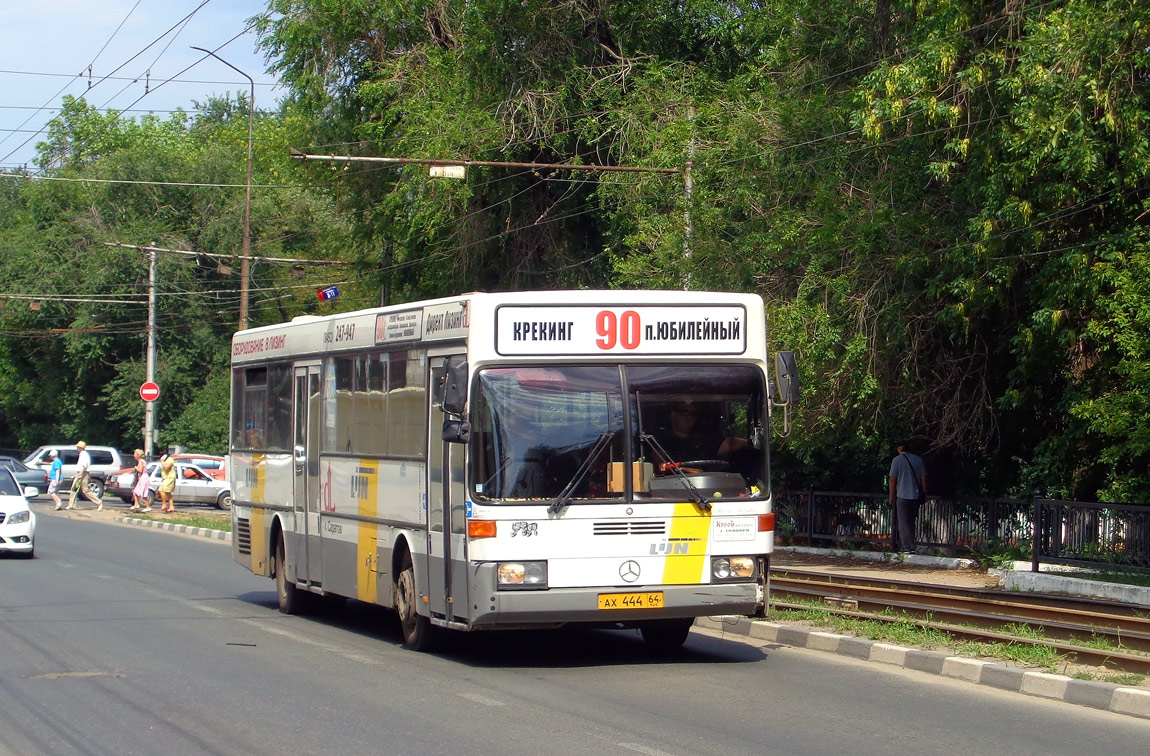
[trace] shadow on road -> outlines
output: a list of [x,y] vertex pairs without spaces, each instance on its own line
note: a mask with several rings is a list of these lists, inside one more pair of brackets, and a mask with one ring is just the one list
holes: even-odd
[[[556,668],[608,667],[671,664],[738,664],[758,662],[767,656],[767,650],[735,640],[718,638],[695,631],[682,648],[667,652],[653,651],[643,641],[637,629],[589,629],[578,627],[565,627],[554,630],[515,630],[467,633],[441,630],[437,635],[436,655],[473,667]],[[357,601],[323,603],[301,619],[356,633],[396,647],[404,645],[397,615],[391,610]],[[242,594],[239,600],[273,610],[277,607],[275,592],[261,592]]]

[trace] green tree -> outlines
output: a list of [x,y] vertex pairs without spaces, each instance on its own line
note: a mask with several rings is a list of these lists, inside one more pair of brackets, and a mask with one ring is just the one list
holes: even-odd
[[[0,351],[6,358],[0,375],[3,445],[30,448],[41,443],[79,437],[129,447],[142,446],[144,406],[137,389],[145,379],[149,254],[133,244],[176,251],[157,253],[157,382],[163,387],[157,414],[160,446],[177,443],[219,453],[226,449],[229,338],[238,324],[240,252],[243,226],[248,111],[246,97],[210,99],[194,116],[179,111],[165,121],[148,115],[137,120],[95,110],[81,100],[66,98],[39,151],[40,176],[6,176],[0,225],[0,280],[3,290],[25,297],[4,299]],[[266,257],[328,261],[346,234],[325,196],[300,182],[300,168],[289,161],[286,133],[294,127],[292,115],[259,113],[256,118],[255,183],[252,207],[251,323],[275,322],[319,308],[313,292],[341,269],[266,261]],[[349,281],[345,287],[349,299],[369,302],[374,292]]]

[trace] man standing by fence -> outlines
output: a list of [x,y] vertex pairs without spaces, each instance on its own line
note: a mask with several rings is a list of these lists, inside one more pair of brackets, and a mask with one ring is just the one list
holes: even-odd
[[915,528],[919,505],[924,498],[927,490],[927,477],[925,463],[921,457],[911,452],[909,442],[903,441],[896,445],[897,454],[892,461],[888,477],[889,485],[889,500],[896,513],[897,527],[901,550],[906,553],[913,553],[916,548]]

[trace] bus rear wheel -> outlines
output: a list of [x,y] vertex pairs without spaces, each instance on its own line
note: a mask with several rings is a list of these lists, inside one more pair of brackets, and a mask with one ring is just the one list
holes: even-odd
[[402,629],[405,646],[414,651],[428,650],[430,646],[432,630],[429,619],[418,613],[418,595],[411,556],[405,554],[395,586],[395,603]]
[[680,619],[657,620],[646,623],[640,627],[642,637],[649,648],[659,651],[669,651],[679,648],[685,642],[694,623],[694,618],[678,618]]
[[281,532],[276,544],[274,568],[278,607],[282,613],[290,615],[300,613],[302,597],[293,582],[286,577],[286,554],[284,538]]

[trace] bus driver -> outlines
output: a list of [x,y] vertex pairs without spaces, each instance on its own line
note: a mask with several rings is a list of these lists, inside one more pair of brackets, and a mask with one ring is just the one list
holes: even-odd
[[[707,450],[715,448],[714,440],[706,437],[711,431],[708,427],[697,431],[699,407],[689,400],[675,403],[671,410],[668,432],[662,434],[658,439],[666,453],[662,468],[668,463],[701,460],[711,453]],[[727,459],[737,452],[750,447],[751,443],[748,439],[731,436],[719,443],[715,456],[720,459]]]

